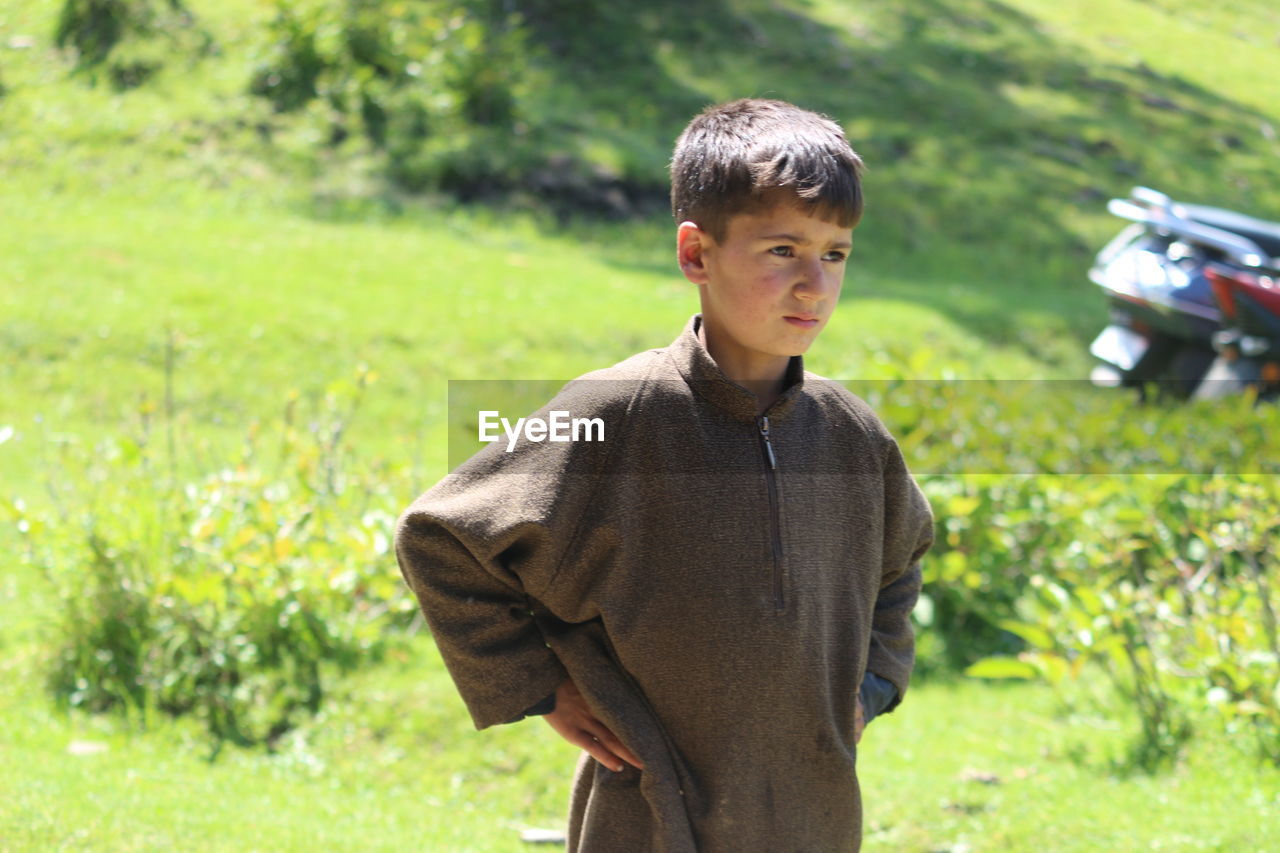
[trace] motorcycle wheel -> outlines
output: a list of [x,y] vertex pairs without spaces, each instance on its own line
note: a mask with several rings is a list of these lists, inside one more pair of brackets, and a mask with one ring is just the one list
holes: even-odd
[[1126,378],[1125,384],[1138,388],[1140,401],[1185,400],[1192,397],[1215,361],[1216,354],[1212,349],[1166,338],[1159,342],[1160,347],[1153,347],[1153,358],[1145,360],[1144,369],[1136,370]]

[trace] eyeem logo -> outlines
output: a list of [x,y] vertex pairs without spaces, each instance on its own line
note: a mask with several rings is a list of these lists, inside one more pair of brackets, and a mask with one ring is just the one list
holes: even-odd
[[521,434],[529,441],[535,442],[550,441],[555,442],[584,441],[604,441],[604,421],[600,418],[572,418],[567,410],[552,410],[549,419],[535,418],[519,418],[513,424],[496,410],[478,411],[479,418],[478,435],[481,442],[491,443],[499,440],[498,430],[500,426],[507,439],[506,452],[512,452]]

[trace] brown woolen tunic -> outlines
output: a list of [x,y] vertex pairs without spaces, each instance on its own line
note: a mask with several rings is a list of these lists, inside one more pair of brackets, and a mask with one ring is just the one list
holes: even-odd
[[569,849],[591,853],[852,851],[860,845],[861,819],[854,736],[856,694],[866,668],[906,689],[915,653],[909,617],[920,587],[919,560],[932,541],[932,516],[893,439],[863,401],[791,360],[787,390],[769,410],[767,447],[751,394],[726,378],[697,339],[695,316],[674,343],[573,381],[546,408],[605,420],[604,442],[521,442],[508,454],[505,439],[489,445],[416,500],[399,519],[395,545],[402,573],[416,595],[452,675],[478,729],[513,720],[571,675],[596,713],[646,765],[613,773],[592,760],[580,760],[571,803]]

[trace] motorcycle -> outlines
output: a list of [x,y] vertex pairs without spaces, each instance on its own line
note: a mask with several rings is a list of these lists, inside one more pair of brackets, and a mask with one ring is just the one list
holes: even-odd
[[1224,328],[1214,334],[1213,343],[1218,355],[1192,396],[1198,399],[1210,399],[1241,392],[1252,387],[1263,400],[1280,396],[1280,275],[1252,271],[1212,268],[1207,273],[1223,319]]
[[[1177,202],[1161,192],[1137,186],[1127,199],[1113,199],[1107,204],[1110,214],[1132,221],[1098,253],[1088,276],[1105,292],[1110,310],[1110,322],[1089,346],[1096,363],[1090,377],[1095,386],[1135,387],[1145,396],[1149,387],[1182,398],[1227,391],[1247,382],[1254,363],[1250,360],[1229,369],[1223,366],[1226,351],[1238,339],[1224,333],[1236,328],[1242,313],[1236,306],[1256,297],[1257,284],[1280,264],[1280,225],[1223,209]],[[1249,292],[1225,311],[1220,293],[1238,291],[1237,282]],[[1255,358],[1258,335],[1240,332],[1239,338],[1249,337],[1250,359]],[[1261,314],[1272,317],[1272,302],[1263,301]],[[1207,385],[1203,382],[1216,367],[1215,379]],[[1280,353],[1280,344],[1269,351]],[[1250,316],[1250,330],[1257,318]]]

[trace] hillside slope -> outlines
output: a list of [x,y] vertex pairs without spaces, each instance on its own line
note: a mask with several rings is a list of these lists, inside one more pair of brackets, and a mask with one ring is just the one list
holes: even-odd
[[[1101,201],[1140,182],[1200,201],[1280,218],[1280,190],[1275,179],[1280,121],[1280,10],[1270,3],[935,0],[926,3],[730,0],[689,4],[456,0],[383,8],[369,21],[344,17],[340,0],[289,4],[315,14],[280,18],[279,3],[189,0],[187,7],[211,46],[203,56],[185,34],[116,48],[127,59],[158,63],[161,69],[135,88],[119,91],[102,65],[73,73],[75,53],[51,46],[59,3],[34,3],[0,2],[3,139],[0,164],[23,187],[94,188],[146,173],[166,195],[176,181],[319,200],[399,198],[409,190],[447,189],[456,195],[585,214],[660,217],[669,144],[692,112],[711,101],[746,95],[778,96],[827,112],[842,122],[870,166],[867,241],[927,257],[966,245],[1015,269],[1031,250],[1049,255],[1054,281],[1070,279],[1059,258],[1078,264],[1111,226],[1100,218]],[[278,113],[282,95],[249,93],[265,72],[298,70],[301,38],[314,34],[319,95]],[[340,42],[360,36],[382,54],[359,61]],[[490,6],[524,13],[498,22]],[[380,73],[389,81],[379,88],[362,80]]]

